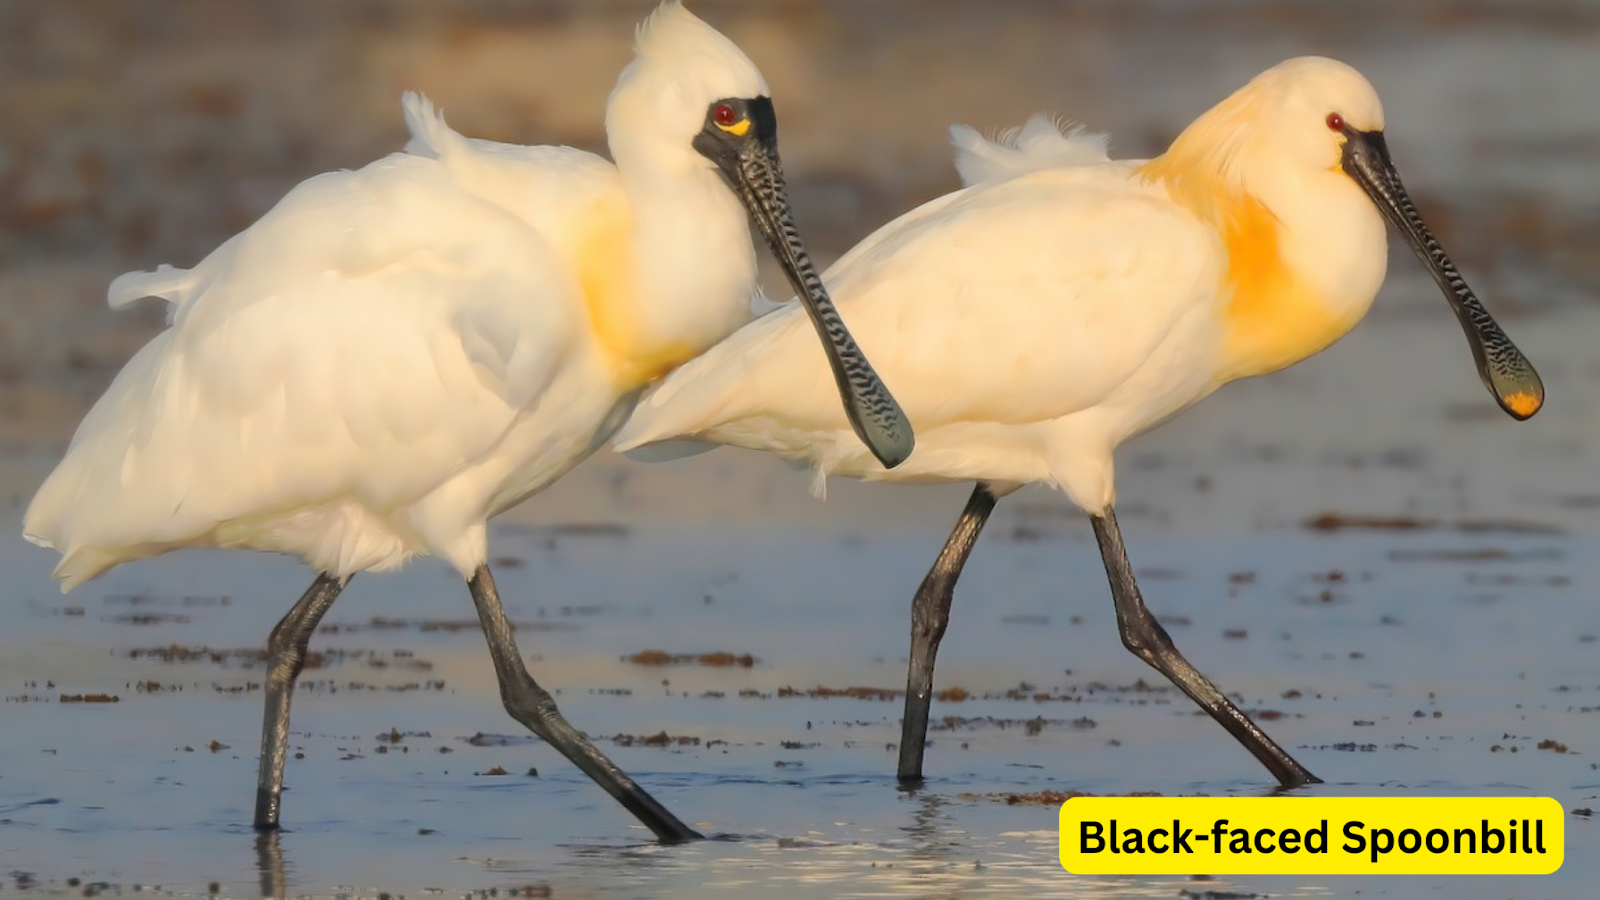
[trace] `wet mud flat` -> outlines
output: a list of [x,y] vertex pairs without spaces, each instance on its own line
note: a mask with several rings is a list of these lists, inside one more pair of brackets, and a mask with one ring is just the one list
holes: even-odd
[[[773,532],[641,525],[547,542],[548,526],[514,524],[496,533],[496,546],[521,560],[500,578],[521,641],[570,718],[676,811],[717,840],[685,848],[659,848],[599,791],[502,714],[480,636],[451,615],[463,603],[451,574],[431,564],[354,584],[318,635],[296,704],[283,834],[260,840],[248,827],[259,720],[261,657],[256,647],[300,572],[283,561],[201,552],[134,567],[63,605],[49,597],[39,571],[24,601],[11,600],[1,666],[0,868],[13,895],[255,895],[742,896],[756,884],[781,896],[1174,896],[1324,896],[1332,890],[1412,897],[1412,887],[1380,879],[1255,877],[1091,879],[1067,876],[1055,861],[1054,806],[1072,794],[1270,794],[1265,773],[1183,697],[1121,649],[1102,584],[1088,531],[1063,516],[1049,540],[1040,539],[1053,497],[1027,495],[976,557],[942,657],[925,788],[903,792],[893,783],[908,598],[936,532],[841,532],[777,523]],[[1537,794],[1557,797],[1569,811],[1567,866],[1538,883],[1542,895],[1581,897],[1593,872],[1591,809],[1599,799],[1600,679],[1590,661],[1600,626],[1568,582],[1593,577],[1596,542],[1583,534],[1305,527],[1198,540],[1146,519],[1135,525],[1153,604],[1184,651],[1327,783],[1305,792],[1333,794]],[[1447,877],[1436,885],[1458,897],[1521,896],[1516,886]],[[231,593],[164,594],[158,583],[233,584]],[[632,564],[607,567],[624,550]]]

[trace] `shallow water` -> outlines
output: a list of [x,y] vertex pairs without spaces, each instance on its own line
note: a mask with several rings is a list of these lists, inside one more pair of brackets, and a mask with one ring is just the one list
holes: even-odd
[[[249,829],[261,704],[259,647],[311,576],[294,562],[246,554],[186,553],[128,566],[62,599],[47,579],[52,555],[12,539],[0,547],[0,895],[165,894],[411,896],[532,888],[556,897],[1114,897],[1208,895],[1587,898],[1600,878],[1600,843],[1592,817],[1568,815],[1566,866],[1543,877],[1079,877],[1056,863],[1055,807],[1007,804],[1007,795],[1056,791],[1266,794],[1270,781],[1254,760],[1122,648],[1087,523],[1058,496],[1032,489],[1002,502],[962,582],[937,681],[970,696],[936,702],[925,789],[898,791],[893,780],[900,700],[818,695],[818,689],[902,687],[909,600],[966,490],[831,484],[826,504],[805,497],[810,477],[750,454],[726,451],[652,468],[601,455],[501,522],[492,535],[498,578],[530,664],[572,721],[678,814],[720,840],[663,849],[610,800],[503,714],[467,592],[439,563],[357,580],[328,617],[296,700],[283,834],[263,840]],[[1366,70],[1387,98],[1391,143],[1411,187],[1473,284],[1545,376],[1551,405],[1524,426],[1502,418],[1476,382],[1459,334],[1428,279],[1397,245],[1388,286],[1369,320],[1332,350],[1286,373],[1232,387],[1119,455],[1119,510],[1146,595],[1185,652],[1326,783],[1304,793],[1553,795],[1571,812],[1600,802],[1600,608],[1600,486],[1595,485],[1597,192],[1592,153],[1600,142],[1600,3],[1356,4],[1214,4],[941,4],[697,5],[737,36],[783,93],[785,157],[808,238],[826,254],[951,182],[940,129],[955,118],[993,129],[1049,107],[1114,131],[1119,149],[1144,154],[1238,81],[1285,54],[1333,52]],[[97,292],[121,268],[193,260],[311,171],[356,163],[394,145],[397,86],[434,90],[464,131],[588,143],[638,8],[625,4],[507,10],[470,2],[436,20],[414,4],[289,5],[246,25],[187,3],[84,19],[85,6],[27,2],[0,6],[0,102],[15,135],[0,150],[0,351],[0,532],[14,534],[21,508],[92,398],[159,317],[106,315]],[[641,666],[628,658],[642,651],[750,654],[751,666]],[[1411,528],[1307,528],[1321,514],[1408,520]],[[601,73],[542,80],[540,65]]]
[[[482,647],[461,585],[437,564],[357,581],[328,618],[297,701],[283,835],[263,841],[249,830],[260,698],[254,649],[305,576],[292,563],[201,552],[130,567],[62,605],[48,595],[40,553],[13,547],[3,561],[25,581],[5,610],[0,869],[56,890],[70,878],[191,895],[216,880],[226,892],[408,894],[547,886],[558,896],[743,895],[757,886],[778,896],[1170,896],[1182,888],[1306,896],[1354,891],[1408,897],[1430,879],[1242,877],[1192,883],[1183,878],[1084,878],[1064,875],[1055,861],[1054,806],[1008,806],[1004,794],[1045,791],[1265,794],[1268,780],[1247,755],[1119,647],[1093,546],[1073,520],[1045,519],[1062,534],[1039,536],[1028,514],[1001,515],[970,569],[941,662],[940,685],[965,687],[971,699],[936,703],[935,716],[965,719],[933,734],[925,789],[901,793],[892,781],[899,700],[804,697],[815,688],[898,687],[903,677],[904,603],[937,532],[764,523],[762,529],[651,524],[573,535],[537,525],[500,529],[501,583],[525,650],[572,720],[594,736],[671,736],[669,748],[604,737],[601,745],[673,809],[719,840],[686,848],[657,848],[611,801],[502,714]],[[1594,805],[1600,786],[1593,758],[1600,694],[1592,659],[1600,618],[1582,599],[1599,549],[1591,535],[1277,530],[1214,537],[1135,520],[1127,523],[1149,595],[1187,654],[1263,719],[1265,727],[1329,783],[1307,794],[1546,794],[1570,809]],[[1584,896],[1596,874],[1591,820],[1571,818],[1564,870],[1519,886],[1511,879],[1433,879],[1454,897]],[[642,650],[752,654],[754,666],[640,666],[622,658]],[[160,661],[140,652],[178,647],[218,650],[222,660]],[[116,703],[64,703],[74,694],[115,696]]]

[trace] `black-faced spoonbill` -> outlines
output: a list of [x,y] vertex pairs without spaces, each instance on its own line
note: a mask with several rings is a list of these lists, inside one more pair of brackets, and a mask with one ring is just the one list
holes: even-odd
[[419,95],[407,96],[408,148],[358,170],[319,175],[294,188],[271,212],[192,268],[123,275],[109,287],[112,307],[152,295],[169,301],[171,324],[128,363],[87,417],[25,514],[25,536],[63,554],[55,573],[65,591],[124,562],[187,547],[251,548],[301,556],[320,574],[271,634],[255,827],[277,828],[292,691],[312,632],[354,573],[395,568],[414,555],[439,555],[460,571],[476,604],[507,711],[586,772],[665,842],[698,837],[570,726],[521,660],[486,560],[486,521],[556,480],[600,445],[624,421],[644,386],[747,322],[757,271],[749,224],[753,219],[807,305],[850,418],[886,466],[900,462],[913,446],[909,425],[841,323],[792,223],[776,145],[776,118],[763,75],[734,44],[674,2],[667,2],[638,29],[635,55],[607,102],[606,129],[614,162],[567,147],[506,145],[459,136]]
[[825,274],[827,285],[915,425],[920,445],[907,462],[891,472],[874,463],[837,411],[795,309],[782,309],[750,324],[661,383],[618,434],[619,450],[680,437],[770,451],[830,474],[889,481],[977,481],[970,500],[914,599],[910,668],[898,775],[905,782],[920,781],[934,662],[959,574],[998,498],[1027,482],[1056,486],[1089,515],[1107,571],[1123,644],[1187,693],[1287,786],[1316,780],[1182,656],[1140,597],[1114,513],[1113,453],[1118,444],[1196,403],[1230,380],[1269,373],[1315,354],[1349,331],[1367,312],[1387,270],[1385,218],[1394,225],[1432,271],[1463,327],[1481,378],[1508,414],[1524,420],[1541,407],[1544,389],[1535,371],[1473,295],[1408,198],[1385,148],[1382,107],[1371,85],[1352,68],[1332,60],[1303,57],[1271,68],[1190,125],[1163,155],[1151,161],[1109,161],[1098,138],[1064,136],[1038,119],[1012,142],[991,143],[958,128],[959,165],[971,186],[928,203],[871,234]]

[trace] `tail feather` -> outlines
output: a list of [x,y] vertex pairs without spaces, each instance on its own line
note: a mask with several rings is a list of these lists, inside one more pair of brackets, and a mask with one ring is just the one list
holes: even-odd
[[31,509],[29,519],[25,524],[24,539],[39,547],[61,551],[62,555],[52,573],[52,577],[57,581],[63,594],[119,564],[146,554],[142,554],[124,549],[118,552],[107,551],[96,547],[70,547],[70,538],[63,537],[59,539],[45,536],[42,532],[48,530],[60,531],[60,523],[43,524],[34,521]]
[[1049,115],[1041,113],[1033,116],[1022,127],[1009,129],[989,140],[969,126],[957,125],[951,127],[951,139],[955,152],[955,165],[965,185],[1005,180],[1036,171],[1067,166],[1092,165],[1109,161],[1107,135],[1084,132],[1083,126],[1061,121]]
[[61,593],[66,594],[78,586],[96,577],[111,568],[130,559],[130,555],[109,553],[96,548],[85,548],[68,553],[62,558],[51,574],[58,581]]

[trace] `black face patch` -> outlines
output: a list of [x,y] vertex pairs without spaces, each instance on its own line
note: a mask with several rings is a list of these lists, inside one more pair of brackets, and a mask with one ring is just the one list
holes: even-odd
[[1341,153],[1341,166],[1345,172],[1365,187],[1386,180],[1392,176],[1393,168],[1383,131],[1364,132],[1346,125],[1341,130],[1347,137]]
[[695,149],[727,172],[737,161],[745,148],[753,145],[769,147],[775,145],[777,126],[775,109],[770,98],[764,96],[751,99],[729,98],[718,100],[708,106],[704,126],[692,142]]
[[908,457],[914,446],[914,434],[903,412],[847,330],[801,240],[791,216],[776,139],[777,123],[773,104],[767,96],[750,99],[724,99],[713,102],[707,109],[705,124],[693,141],[694,148],[713,163],[722,179],[745,208],[796,291],[824,346],[851,428],[883,465],[892,468]]

